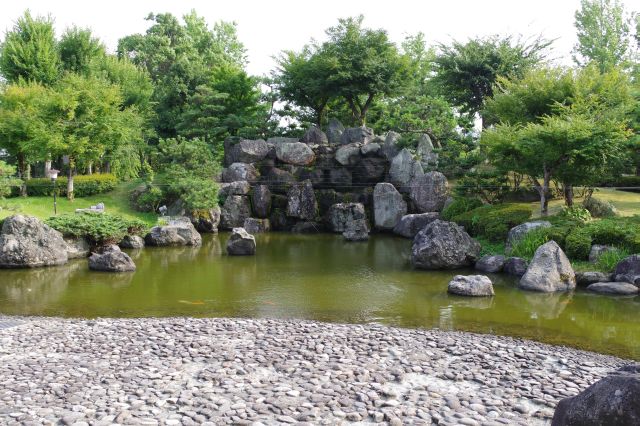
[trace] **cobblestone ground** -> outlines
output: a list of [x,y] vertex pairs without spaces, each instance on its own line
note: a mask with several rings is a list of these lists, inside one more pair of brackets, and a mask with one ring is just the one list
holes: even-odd
[[63,424],[67,425],[148,424],[184,425],[199,424],[447,424],[477,425],[502,424],[548,424],[558,400],[576,393],[626,362],[612,357],[504,337],[432,330],[402,329],[376,325],[340,325],[303,321],[193,318],[72,320],[49,318],[0,319],[6,326],[0,328],[0,424]]

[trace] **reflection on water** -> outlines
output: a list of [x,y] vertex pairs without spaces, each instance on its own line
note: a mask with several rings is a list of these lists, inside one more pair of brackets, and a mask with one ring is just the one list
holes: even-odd
[[149,248],[128,251],[138,266],[135,273],[113,274],[89,271],[85,260],[74,261],[65,266],[45,269],[0,271],[0,313],[91,317],[104,316],[126,317],[143,316],[231,316],[301,318],[341,322],[377,322],[410,327],[431,327],[518,336],[558,344],[563,344],[640,359],[640,298],[618,298],[595,295],[580,291],[573,293],[541,294],[520,291],[515,286],[515,279],[494,275],[495,298],[468,298],[446,294],[446,286],[453,275],[472,271],[425,272],[413,270],[409,263],[410,241],[389,236],[375,236],[365,243],[347,243],[338,235],[297,235],[272,233],[257,235],[257,256],[230,257],[223,254],[227,234],[204,236],[202,247]]

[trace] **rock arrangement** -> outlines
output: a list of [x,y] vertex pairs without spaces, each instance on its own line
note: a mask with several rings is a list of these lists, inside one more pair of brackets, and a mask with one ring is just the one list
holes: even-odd
[[[0,424],[65,424],[69,425],[154,424],[174,425],[267,424],[422,424],[471,425],[480,424],[535,425],[549,424],[559,400],[579,393],[629,362],[612,357],[506,337],[436,330],[401,329],[375,325],[342,325],[300,321],[198,318],[65,320],[53,318],[24,318],[18,325],[0,330],[0,378]],[[627,419],[637,416],[638,395],[629,391],[633,385],[609,380],[606,387],[598,386],[597,393],[614,402],[616,388],[625,391],[622,406]],[[604,404],[592,403],[581,411],[588,414]]]
[[67,263],[69,258],[68,253],[69,248],[61,233],[51,228],[34,217],[19,215],[13,215],[4,220],[0,234],[0,268],[24,268],[61,265]]

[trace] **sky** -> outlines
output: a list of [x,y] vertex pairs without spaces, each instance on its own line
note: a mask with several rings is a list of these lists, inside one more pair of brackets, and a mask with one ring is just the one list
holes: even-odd
[[[3,2],[0,15],[0,34],[12,27],[14,21],[28,8],[34,15],[51,15],[55,20],[57,34],[73,24],[82,27],[90,27],[111,52],[115,50],[119,38],[134,33],[143,33],[150,24],[144,18],[150,13],[170,12],[179,17],[194,9],[211,24],[219,20],[236,21],[240,40],[246,45],[249,60],[248,71],[255,75],[267,74],[274,66],[273,56],[282,50],[299,49],[312,38],[323,40],[325,29],[336,24],[338,18],[364,14],[366,26],[386,29],[393,41],[400,43],[406,35],[423,32],[429,44],[446,43],[453,39],[463,41],[471,37],[499,34],[521,35],[525,39],[541,35],[548,39],[555,39],[553,56],[559,63],[571,63],[571,50],[576,41],[573,15],[579,6],[580,0],[447,0],[443,1],[407,0],[380,1],[342,0],[305,1],[297,0],[266,1],[230,0],[221,1],[169,0],[90,1],[20,0]],[[640,10],[640,0],[625,0],[626,10]]]

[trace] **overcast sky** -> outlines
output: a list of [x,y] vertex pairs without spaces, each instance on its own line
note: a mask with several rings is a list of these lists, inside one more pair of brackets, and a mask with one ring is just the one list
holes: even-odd
[[[298,49],[312,38],[322,40],[326,28],[335,24],[338,18],[364,14],[366,26],[386,28],[394,42],[399,42],[408,34],[423,32],[429,43],[446,42],[452,39],[464,40],[470,37],[497,34],[520,34],[526,38],[542,34],[545,38],[558,39],[554,46],[555,56],[560,62],[569,63],[571,48],[575,44],[574,13],[579,5],[579,0],[408,0],[366,1],[342,0],[306,1],[296,0],[270,1],[227,0],[223,1],[129,0],[91,1],[16,0],[3,2],[0,17],[0,30],[8,30],[27,7],[33,14],[50,15],[55,19],[57,34],[73,24],[83,27],[90,27],[111,51],[115,50],[119,38],[129,34],[144,32],[149,24],[144,18],[151,12],[169,12],[181,16],[193,8],[210,23],[220,20],[237,21],[240,40],[247,46],[250,73],[260,75],[268,72],[274,67],[272,56],[284,49]],[[640,0],[625,0],[626,10],[640,9]]]

